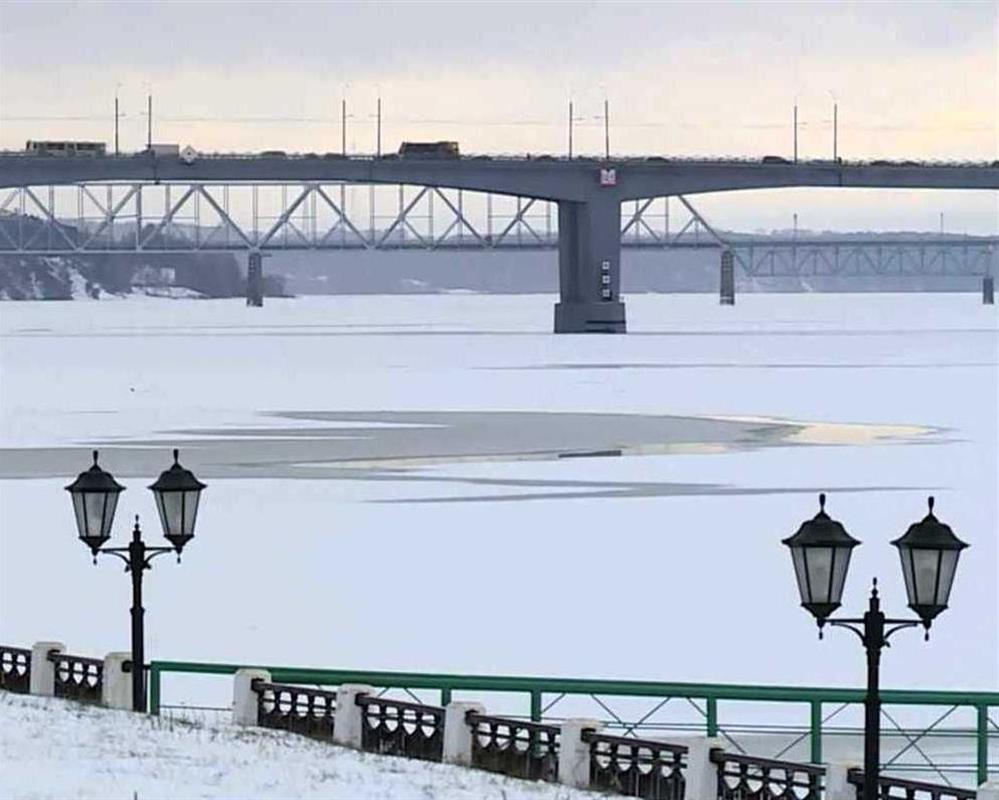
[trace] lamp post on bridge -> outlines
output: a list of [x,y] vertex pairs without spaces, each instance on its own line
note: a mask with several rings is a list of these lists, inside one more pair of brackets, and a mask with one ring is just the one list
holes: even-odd
[[927,641],[932,622],[947,606],[960,552],[968,545],[957,538],[949,527],[933,515],[934,497],[928,497],[929,513],[892,543],[899,551],[909,607],[918,618],[888,619],[881,610],[876,577],[873,583],[867,611],[862,618],[834,618],[829,616],[840,607],[852,550],[861,542],[851,537],[842,524],[825,514],[825,494],[819,494],[820,510],[815,517],[804,522],[794,535],[783,540],[791,554],[802,605],[816,618],[821,639],[825,625],[849,629],[859,637],[866,651],[867,667],[867,684],[865,698],[864,755],[863,790],[859,800],[877,800],[880,763],[880,702],[879,674],[881,653],[894,633],[907,627],[924,626]]
[[827,90],[833,103],[832,114],[832,154],[834,162],[838,162],[838,101],[836,96],[831,90]]
[[93,450],[93,465],[65,489],[71,494],[79,539],[92,551],[94,565],[98,555],[112,555],[123,561],[132,582],[131,633],[132,710],[145,712],[144,655],[144,609],[142,605],[142,576],[156,556],[175,551],[179,564],[181,551],[193,537],[201,491],[207,486],[178,463],[179,451],[173,449],[174,462],[149,488],[154,494],[164,536],[171,543],[171,547],[150,547],[143,542],[137,514],[130,543],[125,547],[103,547],[110,537],[119,495],[124,489],[111,474],[98,466],[98,450]]
[[119,121],[120,117],[119,108],[119,91],[122,85],[121,83],[116,83],[114,99],[114,147],[116,156],[120,155],[119,144]]
[[568,105],[568,159],[572,160],[574,156],[574,142],[573,135],[575,122],[583,121],[585,117],[578,117],[574,115],[574,101],[570,98]]

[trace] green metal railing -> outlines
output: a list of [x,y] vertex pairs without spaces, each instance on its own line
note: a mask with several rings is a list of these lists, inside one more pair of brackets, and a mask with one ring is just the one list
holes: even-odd
[[[164,672],[194,675],[230,675],[243,668],[268,670],[275,682],[324,685],[358,683],[383,688],[438,691],[441,705],[447,705],[455,691],[471,691],[521,694],[529,698],[530,720],[541,721],[543,713],[543,694],[548,693],[563,696],[608,696],[658,698],[677,698],[703,701],[703,733],[708,736],[719,736],[718,701],[739,701],[805,704],[810,708],[807,734],[811,763],[822,763],[823,709],[824,704],[861,704],[864,698],[864,690],[844,688],[800,687],[551,678],[539,677],[439,674],[304,668],[277,666],[170,661],[152,661],[149,674],[149,706],[152,714],[159,714],[161,705],[161,683]],[[999,726],[990,716],[990,709],[999,710],[999,692],[907,690],[882,690],[882,700],[885,705],[894,705],[975,709],[975,728],[966,732],[975,739],[975,772],[978,785],[988,780],[990,767],[989,740],[999,741]],[[922,735],[927,735],[934,726],[930,726]]]

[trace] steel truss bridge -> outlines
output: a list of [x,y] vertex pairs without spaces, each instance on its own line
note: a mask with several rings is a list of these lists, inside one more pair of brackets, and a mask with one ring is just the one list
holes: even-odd
[[[0,254],[67,255],[122,253],[181,253],[227,251],[261,252],[367,250],[557,250],[559,241],[557,204],[551,201],[428,186],[298,183],[234,184],[107,182],[58,187],[17,187],[0,191]],[[670,196],[627,202],[622,209],[621,246],[627,250],[728,249],[746,276],[983,275],[999,272],[999,239],[987,237],[914,237],[899,239],[825,236],[821,238],[754,237],[714,230],[685,196],[672,203]]]

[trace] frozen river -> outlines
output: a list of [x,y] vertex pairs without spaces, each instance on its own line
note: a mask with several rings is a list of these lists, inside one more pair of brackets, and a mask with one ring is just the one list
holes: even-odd
[[630,297],[628,336],[552,336],[550,297],[423,296],[302,298],[247,310],[240,301],[163,301],[0,304],[0,641],[16,644],[55,638],[81,654],[127,649],[129,587],[116,562],[94,567],[75,535],[66,484],[87,465],[90,447],[129,489],[119,505],[118,540],[131,514],[141,514],[151,539],[159,539],[148,483],[169,463],[169,447],[182,447],[182,461],[208,482],[197,534],[180,567],[161,559],[146,579],[147,651],[151,657],[386,669],[742,682],[859,685],[864,674],[861,652],[847,633],[816,641],[815,626],[800,608],[783,539],[816,510],[818,490],[830,492],[829,509],[861,541],[847,586],[847,610],[860,611],[872,576],[878,575],[889,611],[905,611],[898,557],[889,543],[925,512],[925,495],[936,494],[938,515],[973,547],[963,556],[950,606],[925,644],[919,635],[900,636],[885,656],[883,679],[888,686],[994,689],[999,683],[999,509],[997,505],[999,338],[996,309],[969,295],[746,295],[731,309],[706,296]]

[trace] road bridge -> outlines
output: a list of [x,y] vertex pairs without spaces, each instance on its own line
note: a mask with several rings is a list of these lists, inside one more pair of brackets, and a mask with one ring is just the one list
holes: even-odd
[[402,159],[395,157],[244,156],[240,155],[199,156],[193,163],[148,154],[91,158],[0,153],[0,187],[50,187],[87,182],[125,181],[149,184],[181,182],[188,185],[271,182],[397,184],[488,192],[548,201],[557,204],[560,299],[555,308],[555,332],[625,332],[625,307],[620,299],[621,203],[665,196],[737,190],[788,187],[837,187],[999,190],[999,164],[855,163],[818,161],[790,163],[661,159],[657,157],[620,159],[579,159],[484,157]]

